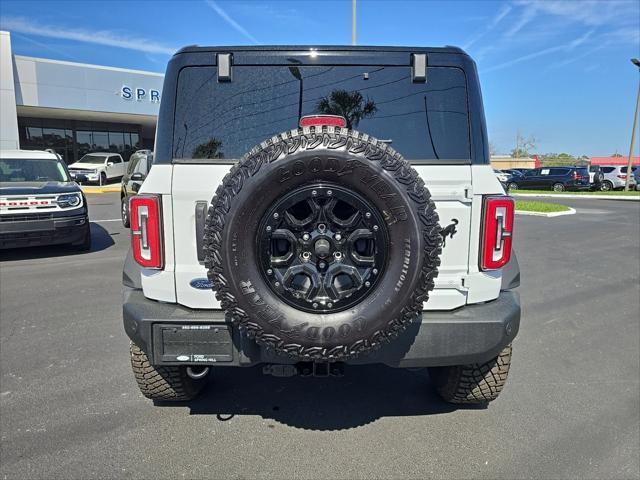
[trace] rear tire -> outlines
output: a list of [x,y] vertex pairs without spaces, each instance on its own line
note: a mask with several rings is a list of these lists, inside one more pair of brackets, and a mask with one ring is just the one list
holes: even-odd
[[602,182],[600,189],[602,191],[612,191],[614,188],[612,182],[608,180],[606,180]]
[[129,206],[128,198],[124,196],[121,200],[121,215],[123,226],[126,228],[130,228]]
[[200,380],[195,380],[189,377],[186,372],[186,367],[168,366],[155,366],[151,365],[145,352],[131,341],[130,346],[131,361],[133,373],[141,393],[147,398],[154,400],[171,401],[185,401],[190,400],[196,397],[206,382],[204,378]]
[[565,190],[565,186],[564,185],[560,183],[557,183],[553,185],[553,191],[558,192],[562,192]]
[[518,190],[518,186],[516,183],[512,182],[510,182],[507,186],[507,191],[516,191]]
[[429,369],[429,373],[434,383],[437,392],[447,402],[457,404],[486,404],[496,399],[502,390],[506,382],[511,362],[512,346],[509,345],[502,350],[498,356],[485,363],[442,367],[433,367]]

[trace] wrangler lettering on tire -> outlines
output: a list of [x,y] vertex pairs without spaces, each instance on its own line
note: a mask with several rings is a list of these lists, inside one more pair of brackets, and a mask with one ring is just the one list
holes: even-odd
[[222,307],[243,330],[260,344],[297,359],[331,361],[340,360],[373,350],[396,337],[418,316],[434,285],[442,242],[435,206],[421,178],[403,157],[383,142],[356,131],[324,126],[294,130],[280,134],[252,149],[224,178],[211,202],[205,229],[205,265]]

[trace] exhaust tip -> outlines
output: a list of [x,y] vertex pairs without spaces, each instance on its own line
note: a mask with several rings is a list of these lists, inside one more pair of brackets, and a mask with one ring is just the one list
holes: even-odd
[[187,366],[186,371],[187,375],[191,378],[197,380],[201,379],[207,376],[209,372],[210,368],[211,367],[195,367]]

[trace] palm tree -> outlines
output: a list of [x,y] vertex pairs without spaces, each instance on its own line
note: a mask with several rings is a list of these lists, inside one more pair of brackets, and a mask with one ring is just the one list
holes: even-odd
[[197,146],[194,150],[192,158],[196,158],[217,159],[224,158],[224,153],[219,150],[222,146],[222,141],[215,138],[213,138],[207,142],[201,144]]
[[356,91],[338,90],[334,90],[327,96],[317,102],[316,109],[318,113],[330,115],[338,115],[344,117],[347,124],[347,128],[351,129],[357,127],[360,121],[364,118],[370,118],[376,113],[377,109],[373,100],[365,99],[360,92]]

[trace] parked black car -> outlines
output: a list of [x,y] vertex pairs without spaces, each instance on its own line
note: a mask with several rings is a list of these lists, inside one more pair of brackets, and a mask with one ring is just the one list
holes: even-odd
[[141,150],[134,153],[130,158],[127,170],[121,181],[121,216],[123,225],[127,228],[130,228],[129,207],[129,198],[137,194],[151,167],[153,160],[153,153],[148,150]]
[[588,190],[590,187],[588,167],[544,167],[524,171],[524,176],[518,177],[514,177],[508,185],[509,190],[523,189],[550,190],[559,192],[567,190]]

